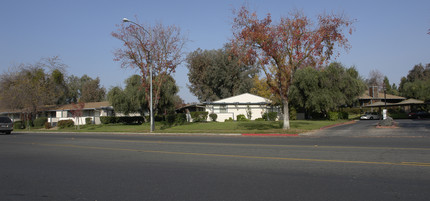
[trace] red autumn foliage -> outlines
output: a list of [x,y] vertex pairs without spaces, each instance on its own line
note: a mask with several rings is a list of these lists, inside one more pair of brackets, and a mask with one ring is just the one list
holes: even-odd
[[265,18],[260,20],[255,12],[251,13],[244,5],[238,10],[234,11],[235,16],[233,24],[233,30],[232,49],[234,53],[240,56],[242,62],[249,64],[259,64],[263,70],[266,76],[268,84],[275,95],[279,96],[283,102],[284,106],[284,129],[289,129],[288,94],[292,81],[294,72],[298,69],[303,67],[310,66],[317,68],[328,63],[330,59],[339,55],[339,53],[334,51],[336,47],[348,49],[351,48],[344,33],[344,29],[349,27],[349,34],[352,33],[352,21],[343,16],[333,15],[320,15],[316,24],[315,24],[301,12],[297,11],[293,12],[287,17],[282,17],[278,23],[273,23],[271,15],[267,14]]
[[83,108],[85,107],[85,103],[83,102],[78,102],[77,104],[73,103],[72,104],[73,110],[71,110],[71,112],[74,118],[79,117],[81,117],[83,114]]

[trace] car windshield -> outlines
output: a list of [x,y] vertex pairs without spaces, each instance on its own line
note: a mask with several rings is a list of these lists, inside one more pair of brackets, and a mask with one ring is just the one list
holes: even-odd
[[6,117],[0,117],[0,123],[10,123],[13,122],[9,119],[11,118]]

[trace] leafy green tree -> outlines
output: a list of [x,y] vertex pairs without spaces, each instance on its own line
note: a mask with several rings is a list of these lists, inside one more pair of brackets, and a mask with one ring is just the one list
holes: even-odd
[[250,91],[253,83],[252,79],[257,71],[255,67],[250,65],[239,64],[237,57],[230,52],[230,49],[227,44],[224,48],[216,50],[203,50],[199,49],[189,54],[186,60],[189,71],[188,76],[190,84],[189,88],[194,95],[201,101],[213,101],[244,93]]
[[400,84],[399,89],[400,94],[408,98],[413,98],[428,101],[430,101],[430,63],[425,65],[425,67],[421,64],[416,65],[411,69],[406,77],[402,77]]
[[98,77],[95,79],[91,79],[86,81],[82,83],[82,89],[81,94],[80,101],[85,102],[99,102],[105,100],[105,96],[106,92],[105,88],[100,86],[100,80]]
[[[165,79],[165,83],[162,85],[160,95],[159,103],[156,109],[156,113],[163,114],[167,114],[171,113],[175,111],[175,108],[178,102],[183,102],[182,99],[176,94],[180,91],[175,81],[172,76],[167,76]],[[158,80],[158,77],[154,78]]]
[[412,98],[421,100],[430,101],[430,80],[416,80],[413,82],[407,82],[403,84],[402,91],[402,95],[408,98]]
[[67,90],[66,103],[77,103],[78,101],[89,102],[99,102],[105,100],[106,91],[104,87],[100,86],[100,80],[98,77],[94,79],[85,74],[81,78],[74,75],[69,76],[66,80]]
[[119,87],[115,87],[111,89],[108,93],[108,99],[114,108],[115,112],[125,113],[123,114],[128,115],[131,113],[138,113],[142,116],[144,116],[145,109],[148,107],[148,103],[145,97],[146,90],[142,88],[142,78],[138,75],[133,75],[124,81],[126,85],[124,90]]
[[[143,86],[141,76],[137,75],[133,75],[124,81],[126,85],[124,89],[118,87],[114,87],[109,91],[107,96],[109,101],[113,106],[115,111],[128,115],[131,113],[139,113],[142,117],[147,110],[148,106],[148,102],[146,96],[147,91]],[[170,76],[167,76],[161,90],[159,103],[155,111],[155,115],[157,112],[164,113],[168,113],[174,111],[175,106],[178,101],[179,96],[177,95],[178,89],[174,79]],[[157,80],[157,77],[153,78]]]
[[385,76],[384,79],[383,83],[383,87],[384,87],[387,94],[395,95],[399,95],[399,93],[395,84],[393,83],[391,86],[389,80],[387,76]]
[[294,76],[293,85],[290,92],[291,101],[293,106],[297,108],[303,108],[308,112],[324,113],[325,114],[332,110],[336,110],[338,107],[347,105],[351,106],[355,104],[359,96],[365,91],[366,87],[365,83],[360,77],[357,71],[354,67],[346,68],[340,63],[331,63],[329,66],[321,70],[309,67],[297,70]]

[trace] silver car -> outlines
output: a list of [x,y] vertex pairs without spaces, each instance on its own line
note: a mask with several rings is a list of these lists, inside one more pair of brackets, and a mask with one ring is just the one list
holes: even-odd
[[359,118],[362,120],[374,120],[374,119],[376,120],[381,118],[380,114],[379,114],[375,112],[367,112]]
[[13,130],[13,123],[9,117],[1,116],[0,117],[0,132],[3,132],[7,134],[11,134],[11,133]]

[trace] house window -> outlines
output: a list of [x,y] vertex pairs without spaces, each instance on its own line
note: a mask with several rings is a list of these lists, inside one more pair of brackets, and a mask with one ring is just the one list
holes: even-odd
[[94,110],[84,110],[83,112],[83,116],[88,117],[90,117],[94,116]]
[[220,105],[220,113],[227,113],[228,111],[228,106],[226,105]]
[[56,118],[56,112],[54,111],[55,112],[50,112],[50,116],[48,117],[55,118]]

